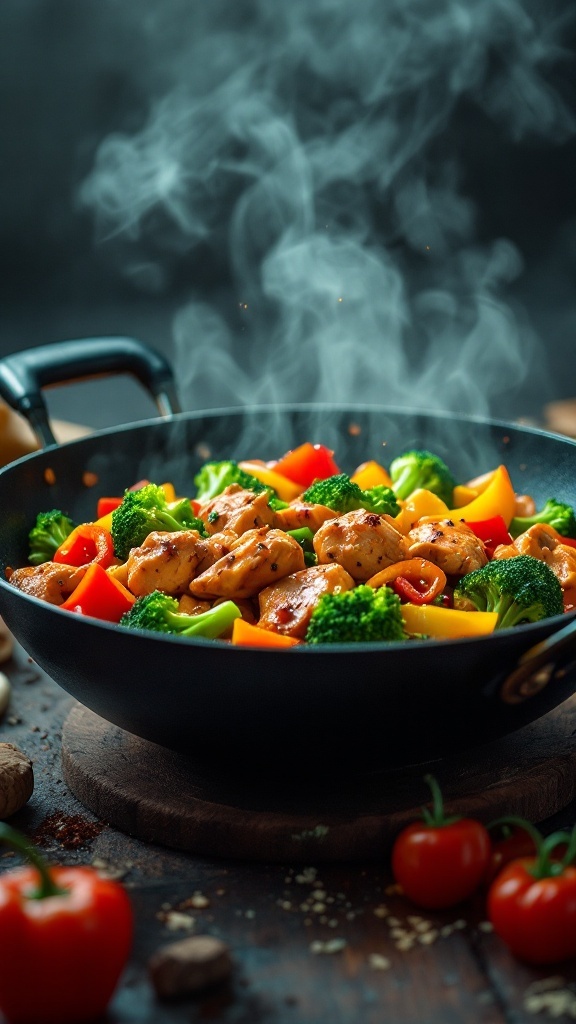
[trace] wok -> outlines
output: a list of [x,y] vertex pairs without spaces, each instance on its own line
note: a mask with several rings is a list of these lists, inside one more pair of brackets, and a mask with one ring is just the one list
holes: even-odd
[[[443,641],[298,647],[288,651],[233,647],[221,641],[185,640],[163,635],[143,634],[67,612],[16,590],[4,580],[5,569],[27,563],[27,534],[39,511],[58,506],[79,522],[93,518],[97,495],[117,495],[137,479],[172,480],[179,494],[193,494],[193,475],[207,458],[274,458],[307,439],[333,447],[340,466],[349,471],[368,458],[388,460],[408,447],[429,447],[443,457],[461,480],[507,463],[517,490],[532,494],[539,504],[552,496],[575,503],[576,442],[535,429],[478,418],[360,405],[299,405],[221,409],[184,413],[179,412],[170,367],[157,352],[132,339],[108,338],[59,343],[23,352],[0,361],[0,393],[13,407],[28,417],[44,448],[5,467],[0,473],[0,613],[24,649],[57,683],[100,717],[133,734],[204,762],[241,770],[272,773],[369,771],[423,762],[502,737],[539,718],[566,700],[576,689],[576,635],[572,617],[560,616],[482,637]],[[52,436],[42,390],[48,384],[113,372],[134,373],[154,397],[163,416],[113,428],[58,446]],[[87,472],[98,484],[87,487]]]

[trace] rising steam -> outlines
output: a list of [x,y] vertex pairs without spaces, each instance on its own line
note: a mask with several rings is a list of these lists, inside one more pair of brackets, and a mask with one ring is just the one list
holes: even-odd
[[[574,117],[551,83],[550,71],[566,58],[561,48],[566,27],[549,5],[521,0],[309,0],[195,3],[165,0],[148,6],[143,30],[149,32],[153,87],[147,120],[138,132],[104,138],[80,199],[94,210],[101,239],[123,236],[127,243],[127,273],[146,257],[150,281],[170,283],[170,268],[180,263],[190,267],[189,297],[173,323],[177,371],[184,405],[199,407],[287,401],[345,401],[487,413],[505,411],[506,397],[520,389],[527,375],[537,375],[546,392],[545,354],[525,314],[507,295],[523,269],[523,255],[509,239],[484,237],[482,215],[466,187],[467,145],[477,152],[483,125],[510,144],[532,137],[563,143],[574,131]],[[212,281],[193,269],[211,268]]]

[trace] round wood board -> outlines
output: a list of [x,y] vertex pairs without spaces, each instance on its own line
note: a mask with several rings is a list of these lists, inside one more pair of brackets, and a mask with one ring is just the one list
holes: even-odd
[[421,805],[429,802],[430,792],[423,777],[431,771],[442,786],[447,812],[475,816],[486,823],[502,815],[519,815],[536,824],[565,808],[576,796],[576,695],[545,717],[506,738],[465,753],[432,762],[345,779],[273,780],[243,778],[227,765],[220,772],[123,731],[78,704],[72,708],[63,728],[62,761],[65,782],[79,801],[103,821],[138,839],[204,856],[272,862],[308,862],[366,860],[381,857],[401,828],[418,815]]

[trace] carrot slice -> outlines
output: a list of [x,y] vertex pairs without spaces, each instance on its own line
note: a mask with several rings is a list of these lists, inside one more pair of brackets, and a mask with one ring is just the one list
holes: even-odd
[[238,645],[268,647],[287,648],[297,645],[300,641],[295,638],[267,630],[251,624],[240,618],[234,621],[232,635],[232,644]]

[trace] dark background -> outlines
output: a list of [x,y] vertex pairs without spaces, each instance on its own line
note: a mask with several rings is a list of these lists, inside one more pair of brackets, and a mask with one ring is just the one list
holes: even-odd
[[[229,3],[56,0],[1,0],[0,17],[1,160],[0,165],[0,354],[45,342],[105,333],[138,335],[175,359],[186,407],[259,400],[269,392],[272,399],[325,398],[320,381],[329,367],[329,397],[449,405],[502,416],[538,418],[546,401],[576,395],[576,161],[573,4],[452,4],[450,19],[439,17],[443,4],[302,3]],[[107,210],[103,173],[123,175],[118,156],[102,156],[106,139],[141,139],[166,99],[179,93],[178,115],[166,116],[168,150],[188,108],[196,110],[189,140],[178,150],[181,209],[150,197],[138,211],[136,194],[124,179],[124,195],[134,197],[136,215]],[[354,287],[354,312],[340,325],[322,310],[331,286],[325,274],[297,312],[261,274],[270,253],[292,251],[286,240],[296,234],[300,254],[320,228],[342,260],[335,282],[337,301],[342,282]],[[55,414],[97,426],[146,414],[151,408],[136,386],[124,381],[96,400],[95,384],[69,388],[53,398]],[[473,332],[462,374],[477,378],[486,406],[463,387],[457,397],[437,396],[432,366],[449,366]],[[334,147],[315,169],[306,202],[277,171],[326,144]],[[483,276],[482,292],[499,308],[498,322],[473,335],[477,282]],[[404,289],[392,314],[381,307],[375,321],[365,319],[392,279]],[[311,271],[299,261],[279,264],[293,293],[309,284]],[[210,100],[235,75],[244,104],[230,116],[230,91],[216,104]],[[383,86],[378,76],[410,32],[415,40]],[[335,377],[333,361],[367,359],[364,374]],[[496,330],[506,366],[500,375],[497,355],[481,357]],[[249,186],[270,178],[271,187],[259,206]],[[312,269],[324,260],[323,240],[306,254]],[[406,129],[408,145],[384,142],[383,124],[399,139]],[[292,149],[268,140],[290,127]],[[245,113],[255,92],[265,97],[265,108]],[[424,195],[421,223],[411,217]],[[425,129],[438,111],[440,120],[429,136]],[[398,389],[398,378],[411,379],[406,394]],[[420,117],[422,139],[409,133]]]

